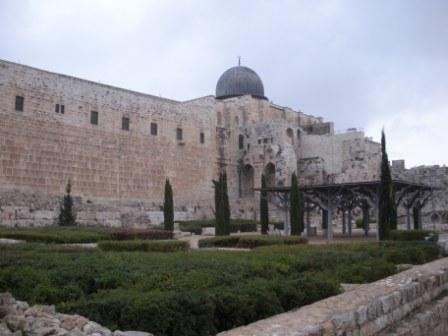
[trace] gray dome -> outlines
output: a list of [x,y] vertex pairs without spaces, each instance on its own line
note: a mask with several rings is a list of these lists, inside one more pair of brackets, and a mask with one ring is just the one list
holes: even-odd
[[251,95],[256,98],[267,99],[264,95],[264,89],[262,81],[255,71],[247,67],[241,66],[237,66],[229,69],[222,74],[217,83],[216,90],[216,99],[222,99],[245,95]]

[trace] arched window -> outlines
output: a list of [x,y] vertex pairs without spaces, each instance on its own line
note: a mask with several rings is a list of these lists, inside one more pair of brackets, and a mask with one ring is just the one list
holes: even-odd
[[269,187],[275,187],[276,183],[275,174],[275,165],[272,163],[268,163],[265,168],[264,171],[264,173],[266,181],[266,186]]
[[254,168],[250,165],[249,164],[244,166],[242,173],[242,177],[241,190],[242,197],[253,197],[254,195]]
[[244,149],[244,137],[243,135],[239,135],[238,139],[239,147],[240,151],[242,149]]
[[289,144],[294,144],[294,133],[292,129],[290,128],[289,127],[286,131],[286,134],[288,138],[288,141],[291,143]]

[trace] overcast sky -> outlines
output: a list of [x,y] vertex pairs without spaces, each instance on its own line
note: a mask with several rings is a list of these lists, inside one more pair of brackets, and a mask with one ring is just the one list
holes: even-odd
[[379,0],[233,1],[209,0],[199,1],[100,0],[0,0],[0,58],[36,67],[174,99],[183,100],[214,94],[217,78],[228,68],[237,64],[237,55],[242,55],[242,64],[254,69],[263,80],[266,96],[273,102],[333,121],[337,130],[355,127],[364,129],[367,135],[379,140],[382,126],[386,131],[390,159],[405,158],[408,166],[424,164],[448,164],[448,0]]

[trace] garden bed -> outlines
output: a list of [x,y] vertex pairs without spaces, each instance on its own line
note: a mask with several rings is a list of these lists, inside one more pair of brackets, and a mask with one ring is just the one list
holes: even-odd
[[59,245],[20,244],[0,246],[0,292],[9,291],[18,299],[32,303],[55,304],[59,311],[81,314],[112,329],[149,331],[157,335],[209,335],[305,305],[338,293],[341,283],[363,283],[377,280],[393,274],[397,264],[419,264],[435,259],[440,254],[436,244],[428,242],[373,242],[367,243],[311,246],[303,244],[260,247],[250,252],[195,251],[166,253],[122,252],[69,248]]

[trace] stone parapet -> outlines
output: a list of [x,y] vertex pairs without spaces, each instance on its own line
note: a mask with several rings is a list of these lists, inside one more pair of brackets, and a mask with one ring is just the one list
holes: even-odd
[[250,335],[265,336],[318,336],[343,335],[347,336],[392,335],[446,335],[448,324],[448,301],[444,296],[448,287],[448,257],[423,265],[419,266],[373,283],[362,285],[351,291],[331,297],[293,311],[281,314],[241,327],[218,334],[222,336],[246,336]]

